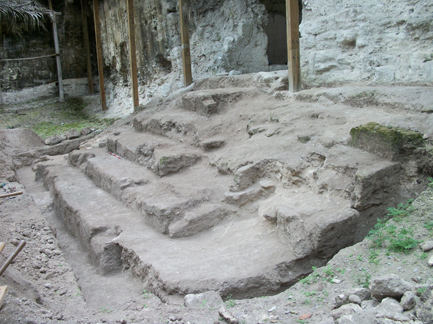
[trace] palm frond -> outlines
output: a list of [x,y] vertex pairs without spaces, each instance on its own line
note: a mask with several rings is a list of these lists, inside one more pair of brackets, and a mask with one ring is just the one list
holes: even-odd
[[0,0],[0,19],[5,22],[11,32],[18,32],[21,30],[26,30],[44,28],[44,17],[49,16],[51,20],[55,19],[54,12],[44,7],[36,0]]

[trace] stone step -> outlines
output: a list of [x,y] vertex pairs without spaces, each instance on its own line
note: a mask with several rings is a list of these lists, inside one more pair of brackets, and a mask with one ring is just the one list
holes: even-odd
[[[45,185],[52,193],[56,213],[64,222],[69,231],[89,250],[93,260],[103,272],[127,270],[141,279],[150,290],[165,301],[169,301],[171,297],[214,290],[225,296],[231,294],[235,298],[251,297],[277,292],[310,271],[311,267],[321,262],[314,259],[304,259],[296,261],[291,249],[278,238],[274,230],[267,225],[265,220],[257,217],[228,219],[204,233],[196,235],[194,239],[186,238],[176,239],[163,235],[146,224],[140,214],[130,210],[104,190],[98,187],[78,169],[71,166],[61,157],[55,160],[40,162],[35,166],[39,178],[43,177]],[[202,209],[202,215],[220,214],[217,205]],[[191,212],[187,220],[194,223],[196,210]],[[182,225],[176,225],[177,230],[181,229]],[[140,187],[146,188],[147,184]]]
[[156,174],[162,177],[189,167],[195,164],[202,158],[200,149],[194,148],[187,144],[183,144],[167,138],[147,133],[139,133],[130,127],[125,129],[118,135],[113,137],[109,137],[107,141],[107,147],[108,151],[114,153],[131,161],[137,163],[150,169]]
[[194,235],[219,223],[228,215],[234,213],[232,209],[221,202],[224,190],[228,187],[230,178],[218,175],[216,171],[208,167],[203,163],[186,171],[182,175],[166,177],[162,179],[146,168],[128,160],[116,157],[101,149],[93,149],[82,151],[75,151],[69,155],[69,161],[74,165],[79,166],[84,172],[96,185],[109,193],[128,206],[142,214],[147,223],[162,233],[177,237]]
[[250,87],[248,88],[224,88],[200,90],[189,92],[183,95],[177,102],[177,106],[186,110],[193,111],[200,115],[209,116],[217,113],[224,109],[225,104],[238,101],[245,96],[252,96],[258,94],[257,88]]

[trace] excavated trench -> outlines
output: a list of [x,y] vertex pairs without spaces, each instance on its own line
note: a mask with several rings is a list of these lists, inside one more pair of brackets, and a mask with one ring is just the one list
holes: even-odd
[[[277,293],[291,285],[310,272],[313,266],[321,266],[341,249],[363,239],[378,217],[382,217],[387,208],[410,198],[426,187],[421,179],[432,172],[430,144],[422,136],[430,130],[422,113],[405,109],[384,110],[376,106],[357,108],[335,103],[332,107],[293,99],[278,100],[248,85],[257,82],[268,90],[284,86],[287,79],[275,73],[251,76],[223,77],[197,82],[193,91],[181,95],[173,100],[162,102],[137,114],[134,119],[65,156],[44,157],[32,165],[38,181],[42,181],[51,194],[55,213],[67,229],[88,252],[94,265],[104,274],[127,272],[140,279],[144,287],[165,301],[175,301],[180,296],[214,290],[224,297],[245,298]],[[409,116],[415,132],[389,125],[401,126]]]

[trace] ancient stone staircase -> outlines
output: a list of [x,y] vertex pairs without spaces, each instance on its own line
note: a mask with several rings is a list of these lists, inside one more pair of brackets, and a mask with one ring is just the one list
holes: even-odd
[[[161,109],[137,115],[132,123],[119,128],[106,139],[106,146],[75,151],[66,158],[56,157],[35,164],[38,179],[42,179],[52,194],[57,215],[64,221],[67,227],[88,250],[94,262],[103,273],[124,270],[141,278],[145,286],[165,301],[187,294],[214,290],[225,296],[231,295],[238,298],[274,293],[293,283],[342,248],[353,243],[361,227],[372,220],[361,218],[370,207],[381,205],[393,192],[382,190],[397,180],[400,168],[398,163],[385,160],[350,146],[340,139],[350,126],[336,130],[335,141],[328,145],[322,145],[323,138],[316,136],[334,123],[341,126],[341,121],[328,114],[328,123],[316,124],[311,134],[291,128],[290,119],[309,118],[315,121],[322,112],[320,107],[314,107],[315,111],[297,109],[300,103],[293,101],[285,107],[279,102],[250,88],[216,88],[189,92]],[[256,117],[245,120],[245,110],[237,111],[252,96],[259,106],[248,112]],[[269,111],[283,115],[279,124],[269,117]],[[261,130],[256,132],[250,130],[258,125]]]

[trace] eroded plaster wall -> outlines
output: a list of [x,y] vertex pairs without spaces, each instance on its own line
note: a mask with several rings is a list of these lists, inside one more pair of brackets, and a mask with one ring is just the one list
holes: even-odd
[[364,1],[352,0],[304,0],[303,20],[300,29],[302,35],[301,44],[302,79],[307,86],[316,86],[331,85],[347,83],[398,84],[433,84],[433,2],[429,0],[368,0]]

